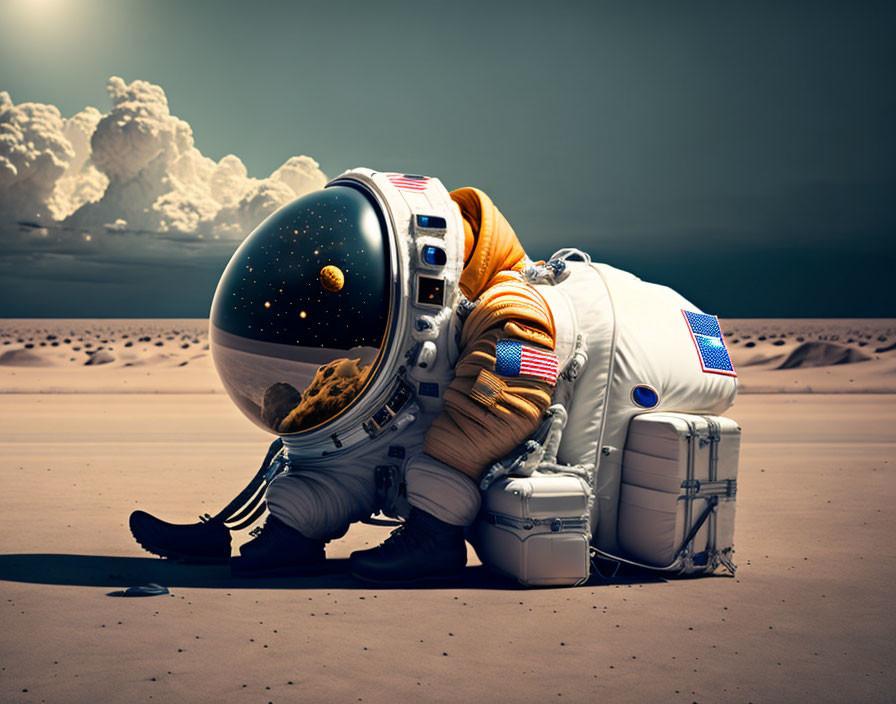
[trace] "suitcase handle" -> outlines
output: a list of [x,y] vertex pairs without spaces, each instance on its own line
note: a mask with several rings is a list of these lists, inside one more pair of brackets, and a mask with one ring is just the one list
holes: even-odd
[[735,497],[737,492],[737,479],[725,479],[710,481],[702,481],[698,479],[690,479],[681,482],[681,488],[689,490],[687,494],[679,497],[678,501],[696,498],[708,498],[714,496],[719,498],[730,499]]

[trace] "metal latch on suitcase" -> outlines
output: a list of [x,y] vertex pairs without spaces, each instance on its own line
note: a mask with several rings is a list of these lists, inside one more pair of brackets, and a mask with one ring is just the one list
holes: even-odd
[[570,517],[559,517],[543,519],[515,517],[489,512],[484,515],[487,522],[496,526],[505,526],[517,529],[531,530],[538,526],[548,526],[552,532],[573,531],[584,531],[589,524],[588,516]]
[[681,488],[687,490],[687,493],[679,497],[678,501],[696,498],[706,498],[714,495],[720,499],[735,499],[737,491],[737,479],[727,479],[711,481],[703,481],[696,479],[689,479],[681,482]]

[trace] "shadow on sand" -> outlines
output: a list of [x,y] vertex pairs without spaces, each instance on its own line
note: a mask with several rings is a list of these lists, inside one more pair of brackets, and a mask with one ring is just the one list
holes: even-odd
[[[327,560],[327,572],[311,576],[272,578],[233,578],[227,565],[192,565],[156,558],[58,554],[0,554],[0,581],[69,586],[105,587],[123,589],[133,586],[154,583],[171,588],[252,589],[375,589],[381,587],[362,584],[351,575],[348,558]],[[526,588],[481,566],[467,567],[459,577],[441,584],[407,587],[412,588],[442,588],[489,589],[513,591]],[[617,576],[608,582],[593,575],[584,586],[635,584],[666,581],[660,577],[646,572],[635,572]]]

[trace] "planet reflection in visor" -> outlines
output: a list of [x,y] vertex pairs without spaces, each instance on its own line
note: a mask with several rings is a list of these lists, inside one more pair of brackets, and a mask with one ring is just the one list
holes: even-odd
[[391,282],[388,234],[378,208],[361,191],[337,185],[305,196],[275,212],[248,236],[231,259],[217,287],[211,311],[211,352],[224,386],[240,410],[264,429],[280,434],[301,433],[331,421],[360,397],[380,364],[391,326]]

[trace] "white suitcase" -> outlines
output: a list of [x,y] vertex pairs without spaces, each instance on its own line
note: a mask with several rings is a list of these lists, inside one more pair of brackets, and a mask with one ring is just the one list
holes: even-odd
[[468,537],[483,564],[528,586],[562,586],[579,584],[588,579],[590,567],[590,516],[591,494],[589,481],[579,476],[564,474],[544,474],[536,472],[529,476],[506,476],[496,480],[484,493],[481,513],[469,531]]
[[721,566],[734,575],[735,566],[732,561],[737,472],[741,431],[735,421],[720,416],[665,412],[641,414],[631,421],[623,455],[622,478],[617,526],[619,545],[625,553],[623,561],[677,573],[709,573]]

